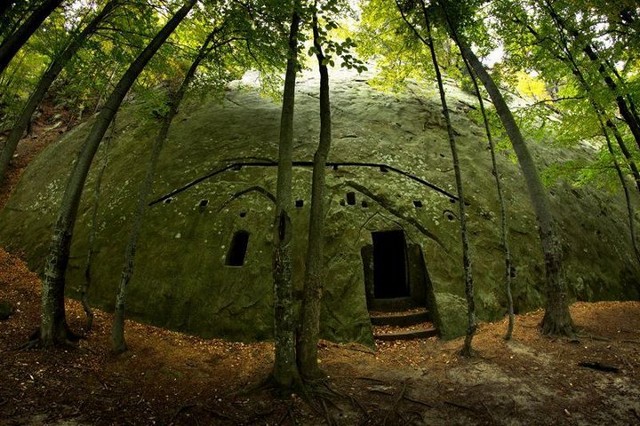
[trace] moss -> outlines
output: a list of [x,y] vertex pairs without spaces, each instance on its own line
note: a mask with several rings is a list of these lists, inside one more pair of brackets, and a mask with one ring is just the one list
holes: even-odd
[[466,333],[468,321],[467,318],[467,306],[465,300],[458,296],[448,293],[435,293],[435,298],[436,304],[433,310],[433,319],[441,338],[447,340],[453,339],[465,335]]
[[[147,209],[127,305],[130,317],[195,334],[242,340],[270,338],[273,326],[271,260],[273,205],[269,199],[255,190],[235,199],[234,194],[254,186],[275,194],[276,168],[247,167],[218,175],[174,196],[170,204],[159,203]],[[402,228],[408,244],[421,246],[437,303],[443,337],[463,334],[466,322],[458,222],[447,218],[446,211],[456,209],[447,197],[400,175],[372,168],[344,167],[327,170],[326,229],[326,267],[321,336],[330,340],[372,343],[371,327],[366,306],[361,248],[371,243],[371,232]],[[451,192],[455,188],[448,145],[434,92],[412,83],[413,94],[386,95],[349,76],[334,79],[334,144],[328,161],[381,162],[402,169]],[[251,161],[276,158],[280,106],[250,89],[225,91],[228,103],[213,99],[187,101],[176,120],[160,160],[153,197],[161,196],[232,161]],[[640,275],[628,240],[622,195],[586,188],[578,190],[561,182],[554,186],[551,201],[564,240],[567,279],[579,299],[638,298]],[[120,113],[110,151],[98,216],[97,251],[92,269],[94,283],[88,294],[93,304],[109,309],[113,305],[129,226],[157,123],[145,115],[142,105],[129,105]],[[503,275],[497,199],[481,129],[460,111],[453,114],[460,136],[460,159],[469,200],[469,226],[479,319],[496,319],[504,313]],[[14,195],[0,215],[0,242],[14,251],[25,252],[31,268],[40,269],[45,259],[52,225],[72,161],[91,127],[90,121],[66,134],[59,142],[50,146],[28,167]],[[508,203],[511,245],[515,269],[514,295],[519,312],[542,306],[543,263],[534,218],[519,170],[506,152],[498,157]],[[301,86],[296,108],[294,159],[311,161],[319,134],[315,79]],[[96,170],[106,154],[103,147],[98,153],[82,201],[72,247],[67,290],[72,296],[82,283]],[[293,198],[305,201],[301,208],[292,207],[294,283],[298,290],[302,287],[311,173],[308,168],[295,168]],[[250,234],[245,264],[240,267],[224,266],[233,233],[243,229]],[[536,156],[550,160],[578,158],[589,154],[533,145]],[[386,208],[365,194],[356,191],[356,205],[339,204],[353,190],[346,182],[355,182],[392,208]],[[397,214],[414,220],[439,239],[440,245]],[[466,95],[453,91],[451,95],[473,104]],[[210,200],[205,209],[198,206],[202,199]]]

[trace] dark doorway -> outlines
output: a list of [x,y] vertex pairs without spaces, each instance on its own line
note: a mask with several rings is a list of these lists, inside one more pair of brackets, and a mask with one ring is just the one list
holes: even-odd
[[410,296],[409,284],[407,274],[407,260],[405,236],[403,231],[400,230],[396,231],[386,231],[372,232],[373,250],[374,298],[393,298],[406,297]]
[[248,243],[249,237],[249,232],[242,230],[235,233],[231,242],[226,258],[226,266],[242,266],[244,263],[247,250]]

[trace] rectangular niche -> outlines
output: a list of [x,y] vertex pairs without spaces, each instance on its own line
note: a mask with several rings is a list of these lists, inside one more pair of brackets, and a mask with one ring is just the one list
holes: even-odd
[[228,252],[227,252],[225,264],[227,266],[243,266],[245,261],[249,238],[249,232],[244,230],[240,230],[235,232],[232,239]]

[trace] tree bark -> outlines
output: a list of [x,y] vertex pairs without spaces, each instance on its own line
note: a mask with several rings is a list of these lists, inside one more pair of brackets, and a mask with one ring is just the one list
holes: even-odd
[[91,272],[95,250],[95,244],[98,228],[97,221],[102,191],[102,182],[109,160],[109,149],[116,130],[116,117],[112,121],[110,133],[102,144],[104,146],[103,151],[104,159],[96,178],[95,185],[88,242],[88,246],[87,255],[85,263],[85,271],[84,275],[85,279],[80,290],[81,301],[87,320],[84,331],[88,332],[92,329],[94,314],[89,303],[88,295],[88,291],[92,283],[92,276]]
[[274,324],[275,358],[271,379],[278,388],[287,389],[297,386],[301,381],[296,361],[295,320],[293,301],[293,291],[291,257],[291,240],[292,236],[291,221],[288,212],[292,203],[292,169],[293,127],[296,75],[298,63],[297,57],[300,20],[300,1],[295,0],[288,43],[288,56],[283,96],[279,142],[279,150],[274,231],[273,268],[274,290]]
[[465,286],[465,293],[468,311],[467,325],[468,325],[462,351],[462,355],[467,356],[472,356],[472,340],[477,328],[473,282],[472,267],[467,227],[466,210],[464,192],[455,136],[448,109],[445,90],[442,77],[439,66],[432,36],[430,18],[424,0],[420,0],[427,33],[427,44],[429,48],[436,76],[442,108],[442,112],[446,122],[449,143],[451,152],[457,190],[459,199],[458,203],[460,219],[460,228]]
[[56,56],[40,79],[36,88],[30,97],[13,126],[13,127],[0,153],[0,184],[2,183],[10,162],[14,154],[19,141],[30,124],[31,118],[52,84],[68,62],[82,46],[88,37],[95,32],[101,22],[110,15],[113,10],[119,5],[120,0],[111,0],[105,6],[80,33],[74,36],[62,52]]
[[509,242],[508,229],[508,221],[502,186],[495,153],[495,147],[488,118],[487,116],[483,98],[478,83],[477,78],[471,66],[462,52],[460,40],[456,29],[447,13],[445,7],[444,13],[451,35],[462,56],[465,67],[471,78],[476,96],[478,100],[489,147],[492,163],[492,173],[495,179],[496,189],[500,207],[501,246],[504,255],[505,269],[505,294],[507,298],[508,324],[504,339],[509,341],[512,337],[515,320],[512,292],[512,262]]
[[112,341],[112,350],[116,353],[126,352],[127,348],[124,331],[125,327],[125,306],[127,287],[133,275],[136,250],[142,224],[147,205],[147,200],[151,192],[156,172],[158,160],[168,136],[169,130],[175,116],[189,86],[194,77],[198,67],[202,61],[210,51],[210,44],[218,30],[214,30],[207,38],[201,47],[195,59],[188,70],[179,88],[170,96],[168,112],[163,119],[161,127],[153,145],[145,178],[140,187],[137,204],[124,256],[124,262],[118,291],[115,304],[114,314],[111,337]]
[[546,304],[542,327],[543,333],[554,335],[574,335],[574,329],[568,306],[567,286],[565,280],[562,262],[562,249],[556,231],[546,192],[527,146],[509,108],[492,78],[471,49],[465,44],[461,42],[461,51],[484,86],[491,98],[515,152],[526,183],[530,198],[536,217],[544,256],[546,276],[545,285]]
[[329,76],[320,40],[317,13],[313,14],[313,41],[316,52],[320,77],[320,128],[319,143],[314,156],[312,177],[311,202],[309,221],[308,246],[307,248],[302,311],[302,326],[297,348],[297,356],[300,373],[304,379],[317,379],[323,376],[318,364],[318,352],[317,345],[319,337],[321,301],[323,289],[323,280],[324,266],[323,247],[325,188],[325,168],[332,141],[331,128],[331,113],[329,87]]
[[116,86],[98,116],[78,156],[68,181],[54,228],[52,241],[45,267],[42,295],[42,312],[40,336],[42,345],[49,346],[61,343],[65,338],[68,330],[64,306],[65,273],[69,258],[71,242],[81,196],[90,166],[101,141],[114,116],[128,91],[142,70],[195,4],[197,0],[188,0],[168,22],[130,66]]
[[20,49],[27,41],[34,32],[39,28],[42,23],[60,4],[63,0],[45,0],[39,8],[35,10],[25,22],[14,32],[5,38],[0,46],[0,74],[2,74],[9,63]]

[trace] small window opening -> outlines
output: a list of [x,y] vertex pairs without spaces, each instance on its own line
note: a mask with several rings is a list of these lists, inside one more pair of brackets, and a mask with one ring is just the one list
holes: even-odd
[[297,199],[295,202],[295,207],[299,208],[303,207],[304,203],[304,200],[300,199]]
[[233,172],[234,171],[238,171],[242,169],[242,165],[238,164],[237,164],[232,167]]
[[356,200],[355,193],[353,192],[348,192],[346,195],[347,204],[350,205],[354,205],[356,204]]
[[361,205],[363,208],[368,208],[368,204],[367,201],[363,201],[362,200]]
[[338,170],[339,166],[336,164],[333,165],[333,170],[336,171]]
[[445,210],[444,213],[445,217],[450,221],[454,221],[456,217],[454,213],[448,210]]
[[344,199],[341,199],[339,203],[340,203],[341,206],[345,206],[346,204]]
[[245,261],[249,237],[249,232],[242,230],[234,233],[226,258],[226,261],[225,265],[230,266],[243,266]]
[[173,200],[173,198],[171,197],[167,198],[162,202],[165,204],[170,204]]
[[384,166],[380,166],[379,168],[381,172],[386,173],[388,172],[388,168]]
[[420,208],[423,207],[423,203],[419,200],[414,200],[413,203],[416,208]]
[[199,207],[203,208],[207,206],[209,202],[209,200],[207,199],[201,199],[199,203]]
[[246,211],[241,211],[239,214],[239,216],[243,218],[246,217],[247,214]]
[[455,204],[456,202],[456,200],[452,198],[449,199],[450,203]]

